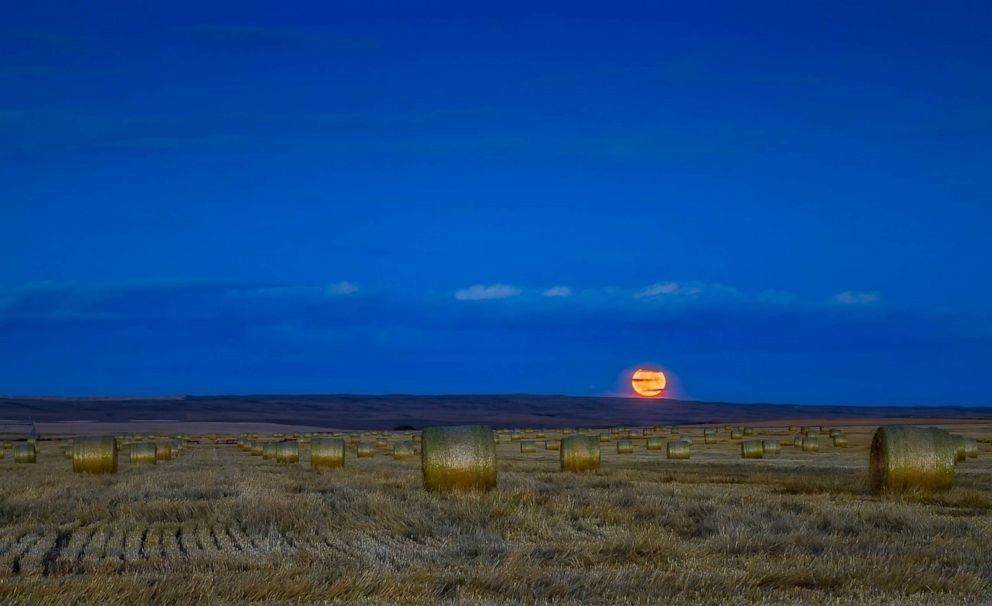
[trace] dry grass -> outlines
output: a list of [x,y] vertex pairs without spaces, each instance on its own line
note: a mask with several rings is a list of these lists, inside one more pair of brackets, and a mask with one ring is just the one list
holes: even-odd
[[[957,604],[987,603],[992,590],[992,444],[979,441],[980,456],[957,465],[957,486],[946,494],[882,499],[868,493],[867,453],[871,429],[845,428],[850,447],[838,450],[822,439],[819,454],[786,447],[779,456],[757,460],[740,460],[740,446],[721,431],[717,445],[697,440],[690,461],[667,460],[663,451],[647,451],[644,439],[633,439],[634,454],[617,455],[613,448],[602,448],[602,468],[586,474],[559,473],[559,452],[542,450],[524,456],[511,440],[499,445],[499,488],[488,493],[442,494],[423,491],[419,463],[384,457],[349,459],[347,466],[328,473],[312,473],[306,448],[298,465],[281,465],[240,451],[235,445],[191,444],[180,458],[151,466],[121,463],[117,475],[74,475],[59,446],[41,440],[36,465],[15,465],[10,457],[0,460],[0,603],[13,604],[311,603],[316,602],[433,603],[658,603]],[[755,438],[787,438],[786,430],[755,427]],[[988,440],[990,428],[958,428],[957,433]],[[701,436],[701,431],[683,426],[682,435]]]

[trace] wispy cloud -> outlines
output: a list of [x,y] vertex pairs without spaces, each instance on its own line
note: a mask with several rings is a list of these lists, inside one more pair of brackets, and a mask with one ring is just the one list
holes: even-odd
[[519,296],[522,291],[518,288],[509,285],[501,284],[484,285],[478,284],[455,292],[454,296],[455,300],[470,301],[482,300],[503,299]]
[[543,291],[541,296],[556,298],[566,298],[572,296],[572,288],[565,286],[560,286],[556,285]]
[[857,306],[870,305],[878,303],[880,298],[878,294],[874,292],[854,291],[849,290],[834,295],[829,299],[833,303],[841,305]]

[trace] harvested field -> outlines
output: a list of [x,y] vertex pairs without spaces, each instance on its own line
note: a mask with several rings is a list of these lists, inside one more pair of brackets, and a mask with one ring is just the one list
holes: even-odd
[[[717,444],[704,444],[701,428],[681,426],[681,435],[695,437],[691,460],[667,460],[664,450],[646,450],[646,439],[631,439],[634,454],[618,455],[614,447],[603,448],[601,469],[581,474],[559,472],[559,452],[541,449],[522,455],[511,439],[498,444],[498,489],[482,493],[436,493],[424,491],[419,459],[357,458],[350,443],[345,467],[316,474],[310,470],[309,448],[300,448],[300,464],[286,465],[252,456],[232,443],[191,443],[178,458],[153,465],[132,465],[121,455],[117,475],[75,474],[57,442],[40,440],[36,465],[16,465],[10,457],[0,459],[0,598],[4,604],[94,604],[304,602],[431,603],[682,603],[761,603],[976,604],[992,599],[992,430],[990,426],[949,426],[953,432],[978,439],[979,457],[957,464],[955,487],[947,493],[884,498],[869,493],[867,453],[874,427],[843,427],[849,447],[839,449],[820,439],[820,452],[805,452],[790,446],[792,433],[785,426],[755,427],[754,439],[777,438],[783,443],[781,453],[754,460],[740,459],[740,445],[720,429]],[[386,440],[391,444],[407,437],[397,432]],[[542,429],[548,439],[560,439],[560,433]]]

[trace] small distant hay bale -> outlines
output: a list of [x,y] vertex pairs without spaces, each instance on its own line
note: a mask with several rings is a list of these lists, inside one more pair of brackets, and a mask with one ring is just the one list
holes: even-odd
[[793,447],[799,449],[803,448],[802,447],[802,442],[805,436],[801,435],[796,435],[793,440]]
[[788,432],[793,433],[797,431],[798,430],[797,426],[793,425],[788,425],[787,430]]
[[129,450],[129,460],[131,464],[157,464],[157,451],[156,444],[152,442],[135,442],[130,445]]
[[599,469],[601,458],[600,440],[589,436],[574,434],[561,439],[560,448],[560,469],[564,472],[581,472]]
[[646,440],[646,450],[661,450],[664,444],[664,440],[659,437],[651,437]]
[[118,446],[115,437],[111,435],[103,436],[78,436],[73,439],[72,450],[73,471],[77,473],[89,473],[93,474],[110,473],[116,473],[118,465]]
[[848,446],[848,439],[846,435],[842,433],[833,434],[831,438],[834,447],[845,448]]
[[251,440],[249,448],[249,452],[251,456],[262,456],[263,452],[263,443],[256,440]]
[[488,490],[495,488],[497,484],[497,461],[496,452],[491,427],[475,425],[473,426],[437,427],[424,429],[421,453],[424,488],[431,491]]
[[546,433],[544,432],[536,432],[533,436],[534,439],[545,439],[546,437]]
[[[63,447],[64,453],[64,457],[71,460],[73,457],[73,449],[71,444],[70,444]],[[0,458],[2,458],[2,454],[0,454]]]
[[744,440],[740,442],[741,448],[741,457],[745,459],[758,459],[763,458],[764,450],[763,441],[759,440]]
[[627,438],[632,439],[637,439],[642,438],[644,434],[643,433],[642,431],[635,430],[631,430],[627,432]]
[[831,428],[829,431],[829,435],[832,439],[835,435],[841,434],[839,435],[843,435],[844,432],[841,429],[837,428]]
[[977,458],[978,454],[978,444],[977,439],[964,437],[965,444],[965,448],[966,454],[968,458]]
[[667,442],[666,455],[668,459],[682,460],[686,460],[690,458],[691,450],[691,445],[683,440],[675,440]]
[[158,461],[167,461],[174,458],[172,444],[165,442],[158,442],[156,445],[156,457]]
[[761,440],[763,448],[764,454],[779,454],[781,451],[781,445],[779,439],[765,439]]
[[616,442],[617,454],[632,454],[634,449],[631,440],[627,439],[621,439]]
[[562,436],[566,436],[571,435],[575,433],[575,430],[572,428],[563,428],[560,432]]
[[600,433],[599,438],[599,442],[602,443],[607,443],[611,441],[612,437],[611,433],[607,433],[603,432],[605,433]]
[[961,462],[967,460],[967,448],[964,437],[958,434],[949,434],[952,440],[953,448],[955,455],[955,462]]
[[273,442],[264,442],[262,445],[262,456],[263,460],[275,460],[278,453],[278,442]]
[[27,442],[16,444],[13,449],[15,463],[36,463],[36,447],[34,443]]
[[523,438],[523,434],[518,431],[514,431],[510,433],[510,437],[511,441],[519,441]]
[[358,458],[363,458],[374,457],[375,451],[375,447],[373,443],[369,442],[359,442],[356,448],[356,454]]
[[754,432],[753,428],[749,427],[744,427],[742,430],[743,435],[746,436],[751,436],[755,433]]
[[320,471],[338,468],[344,466],[345,460],[345,442],[342,438],[328,437],[315,437],[311,439],[310,448],[310,454],[311,468],[316,471]]
[[818,452],[818,440],[816,436],[810,435],[802,438],[801,448],[803,452]]
[[714,434],[704,435],[704,444],[716,444],[718,441],[718,437]]
[[703,433],[704,437],[707,436],[716,436],[718,433],[716,428],[704,428]]
[[404,440],[394,444],[393,455],[394,459],[401,460],[413,457],[416,453],[414,444],[412,440]]
[[694,442],[691,436],[685,435],[686,436],[681,436],[680,439],[681,440],[687,443],[691,446],[695,443]]
[[533,441],[526,440],[520,442],[520,453],[536,453],[536,447]]
[[744,435],[743,431],[734,429],[730,433],[730,438],[734,440],[738,440],[742,439]]
[[299,462],[299,446],[297,440],[290,440],[277,443],[276,460],[279,463],[294,464]]
[[549,439],[545,441],[545,450],[551,450],[555,451],[560,450],[561,439]]
[[938,492],[950,489],[954,482],[954,469],[956,452],[950,446],[949,434],[937,428],[921,428],[902,425],[880,426],[874,434],[869,453],[869,476],[872,489],[876,492],[906,492],[911,491]]

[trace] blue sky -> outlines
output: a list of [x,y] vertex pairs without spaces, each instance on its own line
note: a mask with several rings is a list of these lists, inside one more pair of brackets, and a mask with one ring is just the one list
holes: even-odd
[[316,3],[285,6],[268,3],[36,3],[4,7],[0,28],[0,394],[343,392],[614,394],[622,390],[625,371],[650,363],[670,370],[685,398],[828,403],[990,404],[986,367],[992,358],[991,261],[992,11],[986,3],[632,3]]

